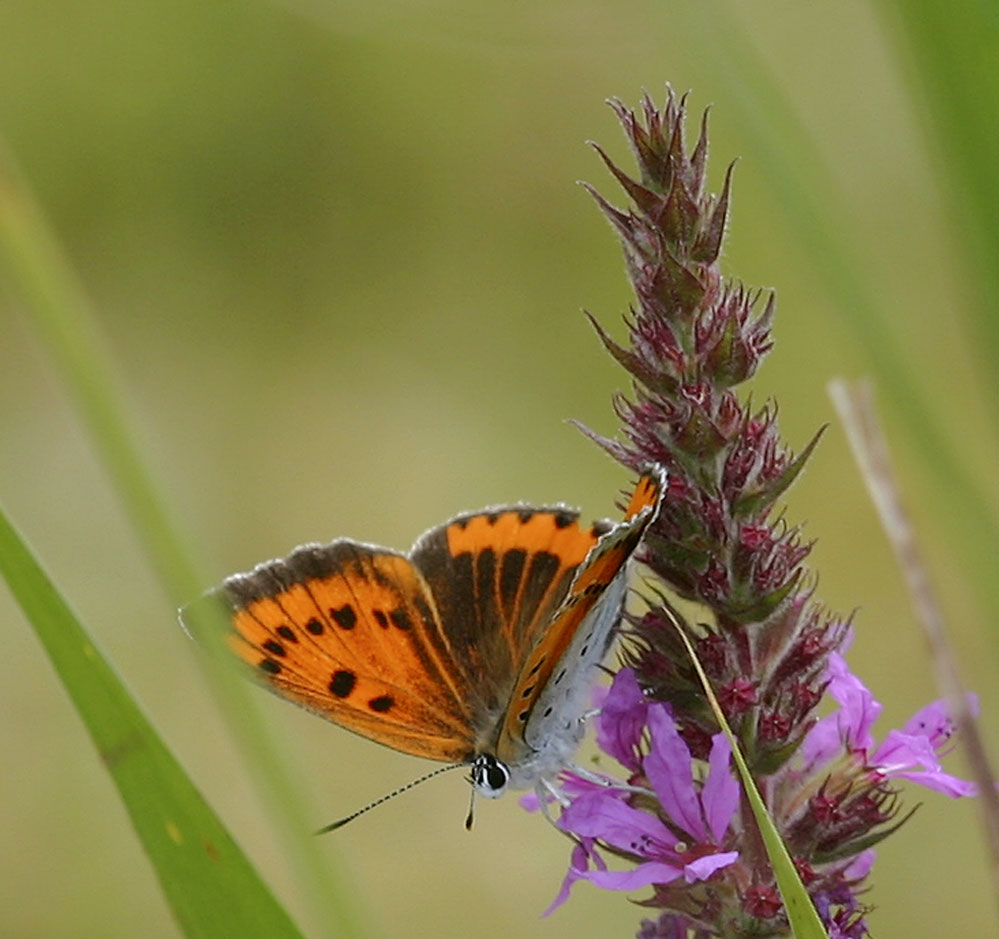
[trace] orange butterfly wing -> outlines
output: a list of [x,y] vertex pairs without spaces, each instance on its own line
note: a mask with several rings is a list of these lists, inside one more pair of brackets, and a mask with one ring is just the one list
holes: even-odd
[[561,507],[508,506],[460,516],[421,537],[409,556],[344,539],[325,545],[304,545],[285,559],[265,563],[246,574],[233,575],[201,601],[223,604],[230,626],[226,642],[270,690],[354,732],[409,754],[450,762],[468,762],[486,752],[512,764],[530,749],[523,736],[531,710],[551,696],[550,678],[567,654],[572,656],[579,628],[633,552],[661,496],[662,478],[650,473],[640,478],[623,523],[580,527],[577,513]]
[[342,539],[327,546],[305,545],[285,559],[260,565],[250,573],[232,576],[207,598],[223,601],[233,630],[226,639],[233,650],[271,690],[344,727],[404,752],[439,760],[459,762],[470,760],[475,748],[467,702],[468,692],[440,640],[441,630],[435,602],[420,572],[403,555]]

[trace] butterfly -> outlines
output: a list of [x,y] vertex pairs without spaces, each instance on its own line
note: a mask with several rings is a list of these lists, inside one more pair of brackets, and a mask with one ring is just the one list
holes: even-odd
[[226,643],[269,690],[351,731],[405,753],[468,767],[475,791],[496,798],[508,789],[529,789],[556,775],[570,760],[582,737],[590,687],[608,650],[623,609],[627,564],[659,507],[666,479],[658,467],[640,476],[621,522],[579,525],[579,513],[562,506],[507,505],[460,515],[420,536],[408,554],[347,539],[300,546],[285,559],[269,561],[226,580],[202,599],[221,605],[228,624]]

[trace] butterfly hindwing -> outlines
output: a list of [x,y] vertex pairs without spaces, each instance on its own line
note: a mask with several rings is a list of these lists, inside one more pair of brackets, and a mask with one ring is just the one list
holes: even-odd
[[405,752],[445,760],[465,761],[473,751],[467,689],[439,642],[440,628],[435,603],[419,571],[403,555],[342,539],[328,546],[305,545],[286,559],[261,565],[250,573],[229,578],[214,595],[225,603],[232,628],[227,642],[271,690],[343,726]]

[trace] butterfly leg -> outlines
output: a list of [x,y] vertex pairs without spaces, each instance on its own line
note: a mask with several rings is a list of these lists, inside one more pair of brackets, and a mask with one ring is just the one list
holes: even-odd
[[546,778],[542,778],[537,781],[534,791],[539,803],[539,808],[544,818],[563,835],[568,833],[558,827],[557,821],[552,815],[550,809],[550,799],[555,800],[563,809],[570,804],[570,800],[561,792]]
[[570,801],[567,796],[554,786],[550,780],[546,778],[541,778],[536,785],[536,792],[543,806],[548,805],[547,800],[542,796],[550,795],[564,808],[570,806]]
[[567,765],[567,769],[583,779],[607,789],[614,789],[627,792],[655,797],[655,792],[645,787],[633,786],[622,782],[593,772],[587,768],[573,762]]

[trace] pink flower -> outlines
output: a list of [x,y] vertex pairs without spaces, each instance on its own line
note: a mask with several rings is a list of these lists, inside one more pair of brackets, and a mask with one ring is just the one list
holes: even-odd
[[[738,852],[720,850],[739,800],[739,787],[730,770],[730,748],[723,734],[713,736],[706,777],[701,785],[696,785],[690,751],[680,736],[667,706],[645,700],[630,669],[622,669],[608,694],[599,721],[598,738],[604,748],[632,770],[642,770],[658,800],[662,815],[641,810],[628,804],[624,790],[591,785],[581,788],[574,779],[565,791],[577,791],[557,821],[560,828],[579,837],[562,887],[547,914],[567,900],[572,884],[583,879],[605,889],[629,891],[653,884],[666,884],[682,878],[688,883],[705,880],[737,860]],[[638,866],[626,871],[610,871],[599,851],[600,845],[633,858]]]
[[649,706],[632,669],[623,667],[616,675],[611,687],[604,697],[597,722],[597,742],[600,748],[630,770],[637,772],[641,765],[641,747]]
[[[841,654],[831,653],[827,671],[829,693],[840,705],[840,709],[817,722],[806,735],[801,750],[806,769],[810,771],[830,762],[846,750],[879,779],[906,779],[952,797],[973,796],[977,791],[974,784],[959,779],[943,771],[939,760],[954,732],[954,722],[945,701],[937,700],[913,715],[902,730],[891,730],[877,747],[871,729],[881,710],[881,706],[862,682],[851,673]],[[969,707],[976,713],[978,708],[977,696],[968,695]]]

